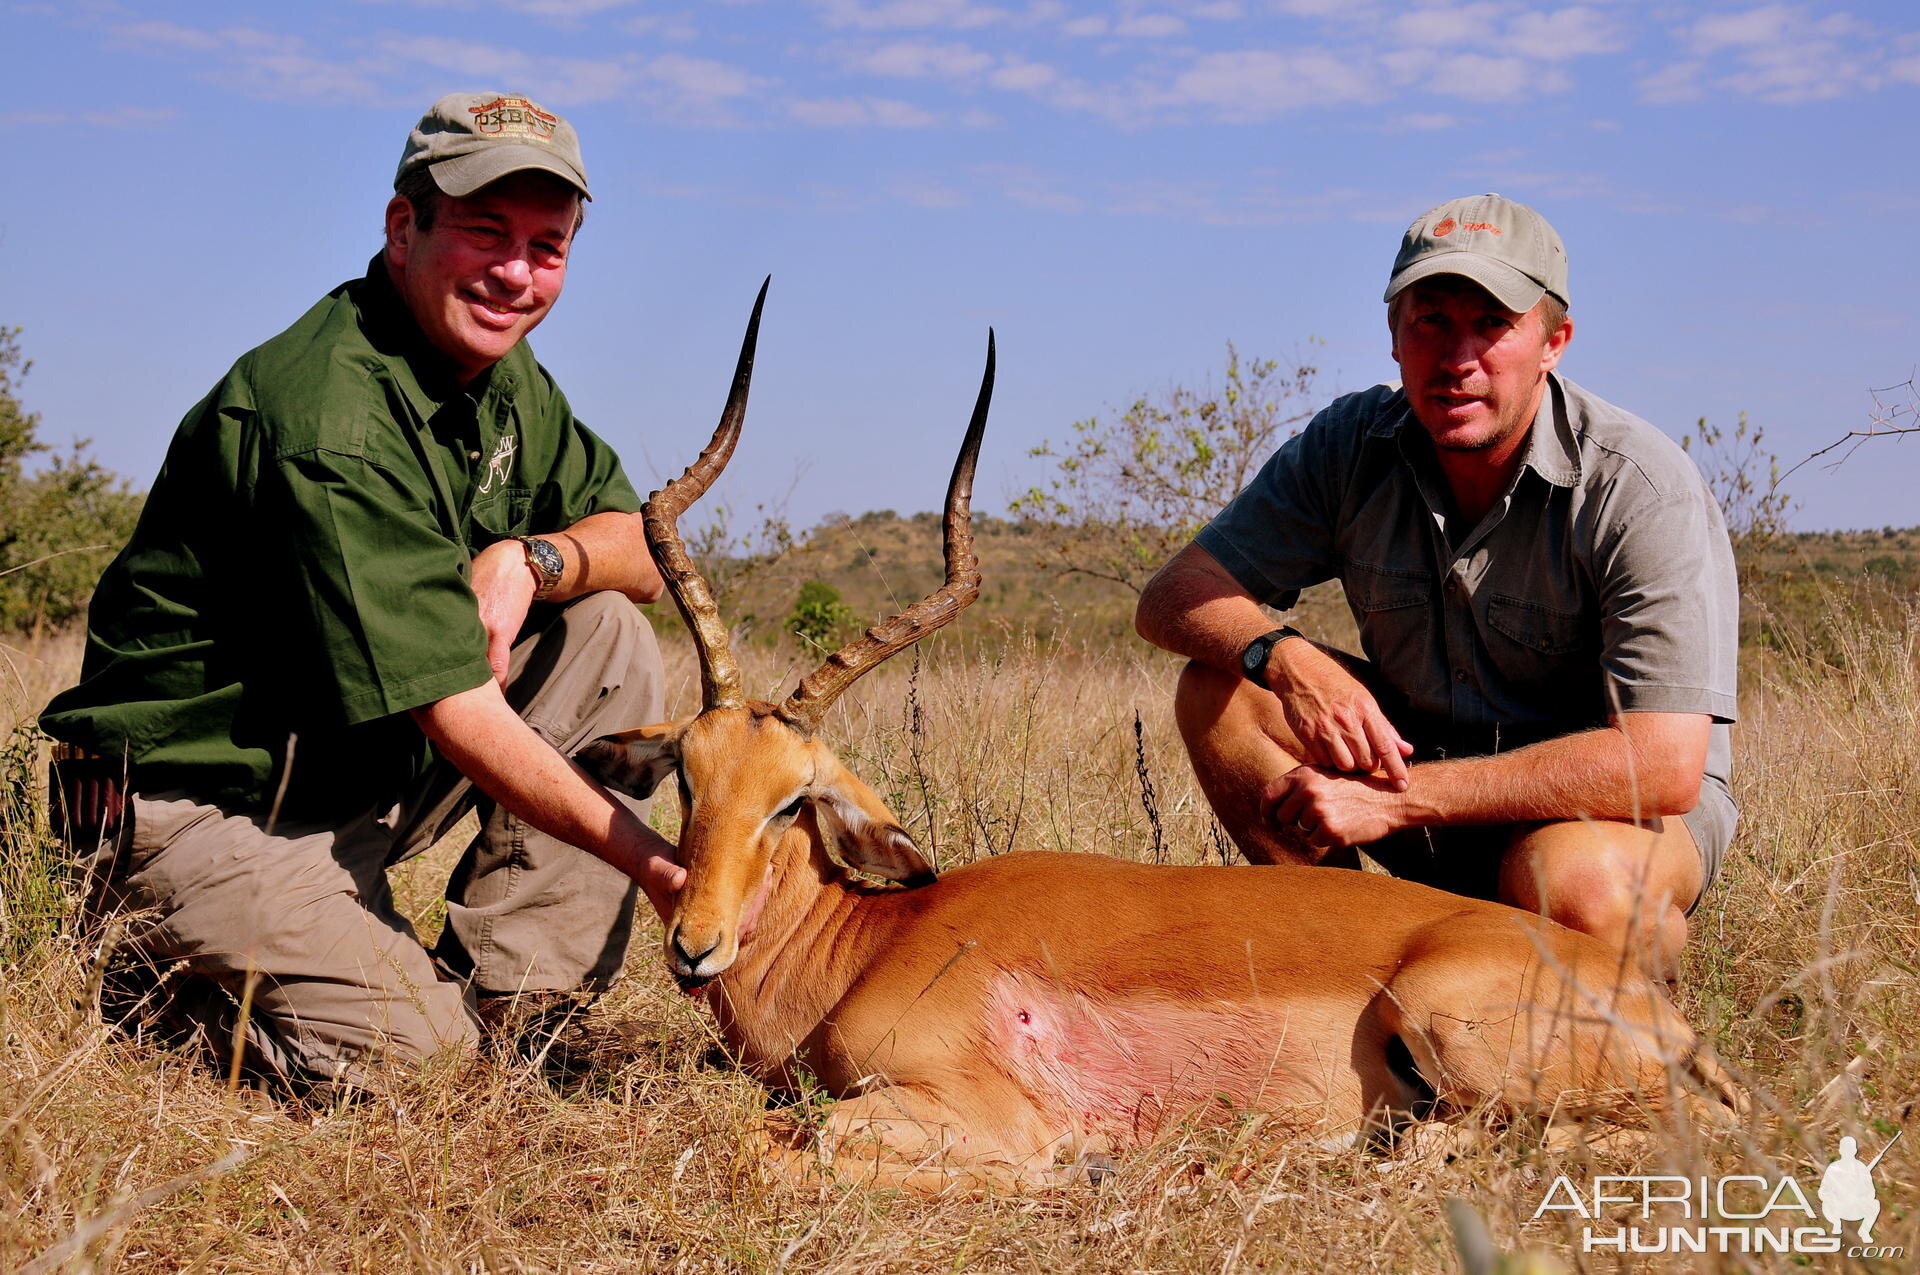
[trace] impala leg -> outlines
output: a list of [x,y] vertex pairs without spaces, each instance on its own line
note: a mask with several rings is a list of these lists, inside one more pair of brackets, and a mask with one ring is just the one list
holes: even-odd
[[1462,1110],[1490,1103],[1509,1111],[1532,1110],[1560,1118],[1594,1115],[1630,1119],[1640,1110],[1665,1104],[1671,1063],[1689,1067],[1697,1044],[1690,1028],[1649,980],[1630,970],[1614,977],[1619,957],[1599,960],[1583,939],[1534,948],[1535,936],[1517,935],[1431,947],[1401,969],[1383,991],[1382,1020],[1405,1045],[1441,1107]]
[[785,1177],[798,1181],[817,1180],[822,1176],[926,1194],[940,1194],[957,1190],[1013,1194],[1066,1185],[1073,1174],[1052,1168],[1051,1147],[1022,1155],[981,1131],[979,1120],[966,1120],[939,1099],[917,1089],[895,1084],[835,1104],[824,1127],[816,1132],[773,1133],[772,1155]]

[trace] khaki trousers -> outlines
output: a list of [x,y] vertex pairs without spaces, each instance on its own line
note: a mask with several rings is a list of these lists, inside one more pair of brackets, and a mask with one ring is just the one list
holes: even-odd
[[[199,1029],[223,1058],[243,1049],[247,1066],[294,1086],[331,1080],[378,1088],[384,1071],[475,1043],[472,995],[530,990],[602,990],[624,961],[638,889],[623,873],[500,810],[444,761],[390,804],[337,822],[267,824],[266,816],[219,809],[183,793],[134,793],[117,840],[92,858],[90,907],[97,920],[125,917],[128,949],[161,975],[160,990],[176,1024]],[[619,594],[601,593],[576,600],[514,648],[507,697],[524,721],[565,755],[604,733],[659,721],[663,714],[662,672],[653,633],[639,610]],[[475,808],[484,823],[448,882],[446,929],[430,955],[395,906],[386,869],[426,849]],[[644,821],[647,806],[620,796]]]

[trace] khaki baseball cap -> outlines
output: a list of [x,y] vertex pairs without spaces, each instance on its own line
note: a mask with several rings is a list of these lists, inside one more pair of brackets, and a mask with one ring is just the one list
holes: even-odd
[[1405,234],[1384,299],[1389,301],[1414,282],[1439,274],[1461,275],[1482,286],[1508,309],[1520,313],[1531,310],[1546,292],[1568,304],[1566,251],[1559,236],[1546,219],[1530,207],[1492,193],[1452,200],[1433,208],[1414,221]]
[[442,96],[410,132],[396,176],[396,187],[407,174],[425,165],[438,187],[449,196],[464,197],[513,172],[534,169],[550,172],[573,185],[585,199],[591,197],[575,131],[565,119],[525,97],[496,93],[467,93]]

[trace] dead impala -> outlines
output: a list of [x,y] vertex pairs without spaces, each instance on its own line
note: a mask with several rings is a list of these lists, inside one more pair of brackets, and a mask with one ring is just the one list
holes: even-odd
[[[1139,1144],[1203,1105],[1275,1112],[1322,1136],[1377,1130],[1410,1113],[1492,1105],[1557,1114],[1625,1117],[1678,1099],[1706,1110],[1738,1100],[1662,990],[1593,939],[1518,910],[1372,874],[1316,868],[1152,866],[1081,854],[1013,852],[936,875],[880,797],[845,768],[817,734],[824,711],[859,675],[953,619],[980,589],[968,507],[994,372],[993,349],[946,498],[944,587],[836,652],[780,705],[748,699],[714,600],[683,546],[675,522],[728,463],[744,417],[763,286],[718,430],[692,467],[648,501],[645,532],[698,647],[704,707],[693,719],[631,730],[589,744],[578,761],[613,787],[641,796],[675,773],[684,812],[679,854],[688,875],[665,935],[665,959],[684,988],[711,983],[709,1002],[731,1051],[753,1073],[790,1092],[807,1072],[833,1098],[826,1146],[865,1147],[867,1173],[915,1187],[955,1177],[1026,1187],[1064,1180],[1060,1161]],[[1698,1099],[1679,1076],[1703,1082],[1715,1100]]]

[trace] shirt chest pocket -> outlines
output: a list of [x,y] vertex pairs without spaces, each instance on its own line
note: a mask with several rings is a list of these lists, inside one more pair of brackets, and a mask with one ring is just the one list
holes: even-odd
[[480,528],[494,537],[528,533],[532,509],[532,491],[526,488],[498,488],[493,491],[476,496],[469,515],[472,522]]
[[1580,613],[1559,610],[1526,600],[1495,594],[1490,597],[1487,614],[1489,626],[1528,651],[1550,656],[1570,654],[1587,645],[1589,627]]
[[1487,612],[1487,653],[1500,676],[1514,687],[1526,687],[1536,694],[1551,694],[1556,700],[1591,686],[1597,668],[1598,624],[1578,612],[1555,609],[1533,601],[1495,594],[1489,597]]
[[1341,580],[1360,631],[1363,650],[1368,659],[1388,672],[1390,677],[1424,667],[1430,645],[1434,591],[1432,574],[1413,568],[1382,567],[1350,560]]

